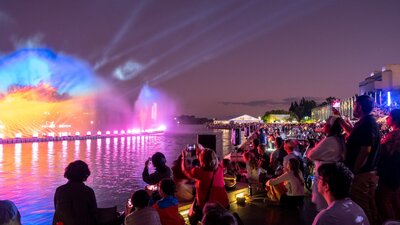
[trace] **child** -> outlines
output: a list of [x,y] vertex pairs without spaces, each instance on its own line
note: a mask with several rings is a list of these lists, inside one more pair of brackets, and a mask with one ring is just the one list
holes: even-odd
[[158,201],[156,203],[153,207],[158,211],[162,225],[185,225],[184,218],[179,214],[178,207],[178,200],[175,196],[176,186],[173,180],[168,178],[164,178],[164,179],[160,181],[160,194],[162,198]]

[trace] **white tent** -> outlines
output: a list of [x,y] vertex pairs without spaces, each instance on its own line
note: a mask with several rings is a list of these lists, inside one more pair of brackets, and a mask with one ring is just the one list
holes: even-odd
[[245,114],[245,115],[240,116],[235,118],[230,119],[229,122],[240,123],[262,123],[263,121],[261,119],[250,116]]

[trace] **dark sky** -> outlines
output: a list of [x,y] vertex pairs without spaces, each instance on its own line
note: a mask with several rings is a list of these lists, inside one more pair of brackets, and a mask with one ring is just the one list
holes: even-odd
[[100,77],[120,91],[121,95],[133,102],[142,86],[146,84],[161,91],[171,98],[179,114],[213,117],[235,116],[246,113],[255,116],[262,115],[265,111],[275,109],[288,109],[290,102],[303,96],[320,101],[330,96],[344,98],[358,93],[358,83],[375,70],[380,70],[384,64],[400,64],[400,0],[323,1],[319,0],[263,1],[223,1],[151,0],[143,1],[121,0],[96,0],[89,1],[51,0],[24,1],[20,0],[0,0],[0,53],[6,55],[21,47],[49,47],[57,52],[77,57],[89,63]]

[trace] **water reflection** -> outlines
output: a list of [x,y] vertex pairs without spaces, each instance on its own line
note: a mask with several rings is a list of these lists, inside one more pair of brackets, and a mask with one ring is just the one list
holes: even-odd
[[[142,136],[106,139],[39,143],[27,143],[11,145],[0,145],[0,193],[1,199],[8,199],[14,201],[22,214],[22,220],[24,225],[50,224],[54,210],[53,199],[55,188],[67,182],[63,176],[65,167],[73,160],[81,159],[87,162],[92,173],[86,184],[94,188],[99,207],[108,207],[116,205],[122,211],[126,200],[134,190],[141,188],[145,185],[141,178],[144,163],[149,156],[158,151],[163,152],[167,159],[167,164],[171,165],[180,153],[183,146],[197,141],[197,134],[186,134],[184,135],[164,135]],[[227,140],[223,140],[223,145],[227,145]]]

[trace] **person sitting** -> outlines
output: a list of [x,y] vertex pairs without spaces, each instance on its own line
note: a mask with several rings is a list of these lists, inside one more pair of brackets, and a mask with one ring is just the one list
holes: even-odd
[[343,225],[341,224],[350,225],[369,225],[368,218],[361,207],[349,198],[350,190],[354,176],[352,172],[342,163],[337,162],[337,163],[322,164],[318,169],[318,179],[314,182],[318,182],[318,190],[324,198],[328,204],[328,207],[319,212],[313,221],[313,225]]
[[284,142],[282,138],[281,137],[277,137],[274,142],[276,150],[271,153],[270,158],[270,163],[271,173],[275,174],[279,174],[279,170],[281,170],[283,165],[283,159],[287,154],[287,153],[284,148]]
[[224,177],[225,187],[227,191],[233,190],[236,188],[236,184],[237,174],[241,175],[240,174],[239,171],[236,171],[231,162],[229,159],[223,159]]
[[161,225],[160,217],[156,209],[153,208],[149,206],[148,207],[149,203],[150,197],[145,190],[141,189],[133,193],[133,194],[130,200],[131,204],[127,203],[125,211],[126,216],[124,225]]
[[240,225],[244,223],[238,223],[238,218],[241,222],[240,218],[235,217],[232,213],[217,203],[208,203],[204,206],[203,213],[204,215],[201,222],[202,225]]
[[[147,160],[146,160],[144,169],[142,173],[142,177],[143,181],[147,183],[147,184],[154,185],[158,184],[163,178],[171,178],[171,174],[172,174],[171,170],[166,164],[166,159],[164,155],[160,152],[156,152],[156,153],[152,155],[152,157]],[[150,159],[155,169],[155,173],[149,174],[149,168]]]
[[[286,206],[292,208],[299,206],[303,204],[304,192],[304,179],[302,174],[299,168],[299,161],[295,158],[290,158],[284,173],[279,177],[268,180],[266,184],[269,188],[268,197],[273,201],[280,201],[281,206]],[[279,185],[283,183],[284,187],[287,191],[284,191],[281,185]]]
[[260,143],[258,138],[254,138],[252,141],[251,145],[250,146],[249,152],[252,153],[255,157],[258,153],[258,150],[257,149],[260,144]]
[[258,147],[257,161],[259,169],[259,182],[263,184],[270,178],[268,173],[269,167],[270,166],[269,163],[270,163],[269,159],[269,155],[266,153],[265,148],[266,147],[264,144],[260,144]]
[[297,146],[297,140],[285,140],[284,143],[284,150],[285,150],[287,154],[283,159],[283,168],[287,168],[287,165],[289,161],[289,159],[294,158],[296,158],[299,162],[299,168],[302,173],[304,173],[304,164],[301,154],[296,150]]
[[178,207],[178,200],[175,196],[176,186],[173,180],[168,178],[164,178],[164,179],[160,181],[159,187],[160,187],[159,191],[162,198],[158,201],[153,206],[157,211],[159,213],[160,219],[162,225],[184,225],[185,223],[184,218],[179,214]]
[[21,225],[21,216],[17,208],[13,202],[8,200],[0,200],[0,225]]
[[243,155],[244,160],[246,164],[247,176],[247,182],[250,184],[258,184],[259,182],[259,169],[257,161],[254,155],[250,152],[245,152]]
[[91,174],[88,165],[83,161],[77,160],[70,163],[65,169],[64,177],[68,179],[67,183],[58,187],[56,190],[54,197],[54,203],[55,211],[53,219],[53,225],[55,225],[59,222],[61,222],[65,225],[73,225],[77,224],[86,225],[92,225],[96,224],[95,216],[97,208],[97,204],[95,194],[92,188],[88,187],[84,183]]

